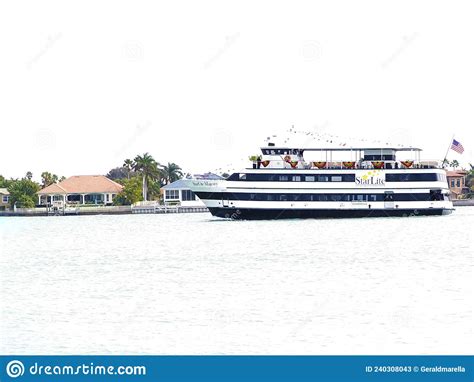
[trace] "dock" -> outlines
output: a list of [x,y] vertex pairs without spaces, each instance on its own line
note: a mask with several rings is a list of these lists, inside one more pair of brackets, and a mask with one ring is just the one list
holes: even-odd
[[182,213],[190,213],[209,212],[208,208],[204,206],[200,207],[201,206],[195,206],[165,205],[154,204],[148,205],[136,205],[131,207],[131,212],[135,214],[145,214]]
[[37,208],[18,208],[14,211],[12,210],[0,211],[0,216],[17,216],[21,217],[40,216],[67,216],[90,215],[112,215],[135,214],[156,214],[179,213],[200,213],[209,212],[206,206],[201,206],[162,205],[155,203],[144,203],[142,202],[135,205],[119,206],[69,206],[62,208],[41,207]]
[[457,200],[453,200],[453,205],[454,207],[465,206],[474,206],[474,199],[455,199]]

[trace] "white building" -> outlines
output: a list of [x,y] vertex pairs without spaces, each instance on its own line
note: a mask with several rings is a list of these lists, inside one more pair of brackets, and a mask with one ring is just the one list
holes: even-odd
[[166,185],[161,188],[163,191],[163,200],[165,204],[178,204],[182,206],[191,207],[201,207],[205,206],[203,202],[186,186],[184,180],[178,180],[170,184]]

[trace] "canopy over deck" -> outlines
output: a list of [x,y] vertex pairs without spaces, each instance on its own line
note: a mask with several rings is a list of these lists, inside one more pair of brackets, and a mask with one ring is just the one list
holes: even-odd
[[311,151],[378,151],[382,150],[387,151],[385,150],[398,151],[423,151],[419,148],[409,147],[399,147],[395,148],[391,147],[374,147],[376,148],[368,147],[342,147],[332,148],[328,147],[314,148],[289,147],[276,146],[266,146],[261,149],[270,150],[288,150]]

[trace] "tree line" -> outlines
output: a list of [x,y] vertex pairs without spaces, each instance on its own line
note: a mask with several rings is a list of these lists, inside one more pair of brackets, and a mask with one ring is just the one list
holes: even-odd
[[33,208],[37,203],[38,198],[37,193],[39,190],[50,185],[61,181],[65,179],[65,177],[56,175],[46,171],[41,174],[41,184],[32,180],[33,176],[32,172],[28,171],[23,178],[17,179],[13,178],[7,179],[0,174],[0,188],[6,188],[10,194],[9,201],[10,207],[16,206],[20,208]]
[[[174,163],[169,163],[162,165],[158,162],[147,152],[142,155],[138,155],[133,159],[125,159],[122,166],[111,169],[106,176],[120,184],[125,188],[114,199],[114,204],[118,205],[131,204],[144,200],[158,200],[160,197],[160,188],[165,185],[180,179],[184,176],[181,167]],[[47,171],[41,172],[41,183],[34,181],[32,172],[28,171],[23,178],[12,178],[8,179],[0,174],[0,188],[6,188],[10,194],[9,203],[11,208],[16,205],[19,208],[32,208],[36,206],[38,202],[37,192],[46,187],[52,184],[61,182],[66,178]]]

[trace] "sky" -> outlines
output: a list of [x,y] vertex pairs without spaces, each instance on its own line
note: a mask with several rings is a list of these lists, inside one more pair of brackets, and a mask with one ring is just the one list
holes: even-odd
[[423,159],[443,159],[453,136],[464,145],[465,151],[462,156],[450,150],[448,159],[474,163],[474,48],[473,3],[468,1],[210,1],[24,1],[0,2],[0,174],[7,177],[21,177],[30,170],[37,181],[44,170],[64,176],[105,173],[128,158],[148,152],[160,163],[175,162],[187,172],[228,171],[247,165],[249,155],[257,154],[268,136],[275,142],[316,147],[331,145],[398,144],[423,148]]

